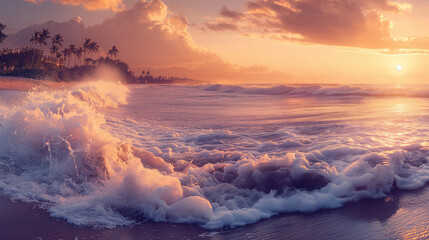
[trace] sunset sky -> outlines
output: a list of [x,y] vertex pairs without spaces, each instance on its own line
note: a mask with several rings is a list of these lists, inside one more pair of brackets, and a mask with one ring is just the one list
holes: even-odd
[[[253,82],[330,83],[385,83],[392,84],[427,83],[429,60],[429,2],[425,0],[388,1],[384,0],[162,0],[147,1],[133,0],[1,0],[0,22],[7,25],[6,33],[12,35],[27,27],[49,21],[65,22],[79,15],[87,29],[78,34],[69,42],[78,43],[87,35],[100,42],[102,49],[107,49],[112,45],[118,45],[121,59],[129,63],[133,70],[150,69],[159,74],[177,75],[210,80]],[[9,47],[15,46],[17,40],[11,37],[4,44]],[[402,65],[402,70],[398,70],[397,65]]]

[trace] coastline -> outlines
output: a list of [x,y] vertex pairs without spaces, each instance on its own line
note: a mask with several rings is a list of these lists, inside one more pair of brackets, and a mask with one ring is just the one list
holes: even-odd
[[33,204],[18,202],[11,202],[8,197],[0,196],[0,236],[10,240],[19,239],[101,239],[105,240],[128,239],[245,239],[332,239],[427,239],[429,235],[429,211],[425,204],[429,198],[429,185],[417,190],[396,190],[384,199],[369,199],[347,204],[339,209],[322,210],[312,213],[281,214],[256,223],[233,229],[223,229],[215,231],[208,231],[195,225],[191,225],[168,223],[157,223],[151,222],[111,229],[94,229],[86,227],[78,227],[68,224],[63,220],[50,217],[48,213]]
[[22,91],[26,91],[30,90],[34,88],[59,88],[64,87],[71,83],[61,82],[57,82],[46,80],[39,80],[35,79],[18,77],[8,76],[0,76],[0,90],[9,90]]
[[[26,91],[36,88],[59,89],[72,86],[81,83],[82,81],[67,82],[61,81],[58,82],[49,80],[40,80],[36,79],[19,77],[9,76],[0,76],[0,90],[9,90],[22,91]],[[170,85],[198,85],[204,82],[194,83],[196,82],[190,83],[182,83],[150,83],[146,85],[156,85],[161,84],[161,85],[165,84]],[[143,86],[146,84],[136,83],[129,83],[125,85],[138,86]]]
[[32,88],[42,85],[44,81],[27,78],[15,77],[4,76],[0,76],[0,89],[3,90],[20,90],[24,91],[29,90]]

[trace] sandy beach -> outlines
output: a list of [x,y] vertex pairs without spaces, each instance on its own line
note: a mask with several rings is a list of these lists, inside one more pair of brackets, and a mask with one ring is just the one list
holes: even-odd
[[37,80],[33,79],[16,77],[0,76],[0,89],[5,90],[29,90],[35,87],[42,86],[47,84],[47,82],[42,80]]
[[0,76],[0,90],[14,90],[27,91],[31,89],[38,88],[61,88],[72,85],[77,83],[56,82],[48,80],[40,80],[27,78],[15,77],[4,76]]

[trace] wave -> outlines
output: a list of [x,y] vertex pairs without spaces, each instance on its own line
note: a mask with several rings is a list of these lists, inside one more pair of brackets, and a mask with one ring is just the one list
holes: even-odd
[[350,86],[346,85],[336,86],[319,85],[297,86],[289,86],[285,85],[269,86],[231,85],[212,84],[208,85],[202,85],[201,88],[207,91],[215,91],[227,93],[255,94],[270,95],[285,95],[294,97],[311,96],[317,96],[321,97],[325,96],[329,96],[342,97],[340,96],[359,97],[375,96],[384,97],[406,97],[429,98],[429,88],[420,88],[386,87],[380,86],[378,87],[368,88],[357,86]]
[[[147,150],[132,144],[132,140],[122,139],[114,135],[106,125],[106,108],[114,108],[126,103],[128,88],[120,84],[110,82],[88,82],[71,89],[30,92],[16,108],[1,109],[0,148],[0,189],[3,194],[22,201],[35,203],[48,211],[52,216],[62,218],[75,225],[110,228],[147,221],[190,223],[195,223],[207,229],[242,226],[279,213],[296,212],[311,212],[321,209],[339,207],[348,202],[366,198],[382,198],[394,188],[413,189],[424,186],[429,181],[428,148],[423,142],[401,147],[365,149],[354,146],[342,146],[335,148],[314,148],[310,152],[302,149],[312,142],[304,139],[287,139],[282,142],[261,143],[254,148],[254,154],[237,151],[233,153],[212,147],[233,141],[242,141],[241,136],[228,131],[213,131],[197,133],[178,141],[188,147],[171,144],[165,147],[170,153],[175,150],[183,152],[178,160],[171,154],[164,155],[157,145]],[[330,90],[319,87],[294,88],[283,86],[265,89],[237,87],[233,88],[212,84],[205,90],[218,91],[226,88],[235,92],[275,94],[311,92],[327,93],[342,92],[338,89]],[[265,154],[276,148],[287,149],[296,148],[283,155]],[[197,152],[193,148],[206,146],[205,150]],[[283,136],[296,136],[292,133],[279,132]],[[364,90],[349,90],[358,93]]]

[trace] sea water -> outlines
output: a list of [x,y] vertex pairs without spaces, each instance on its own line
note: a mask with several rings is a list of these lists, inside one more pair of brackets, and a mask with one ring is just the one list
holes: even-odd
[[4,90],[0,92],[0,193],[12,199],[33,203],[48,211],[51,216],[65,219],[72,225],[109,228],[149,221],[187,223],[197,224],[206,230],[247,225],[280,213],[307,212],[338,208],[347,203],[366,199],[383,198],[396,189],[416,189],[424,187],[429,180],[429,86],[397,86],[377,85],[355,86],[319,85],[125,85],[116,82],[93,81],[54,90],[38,89],[26,92]]

